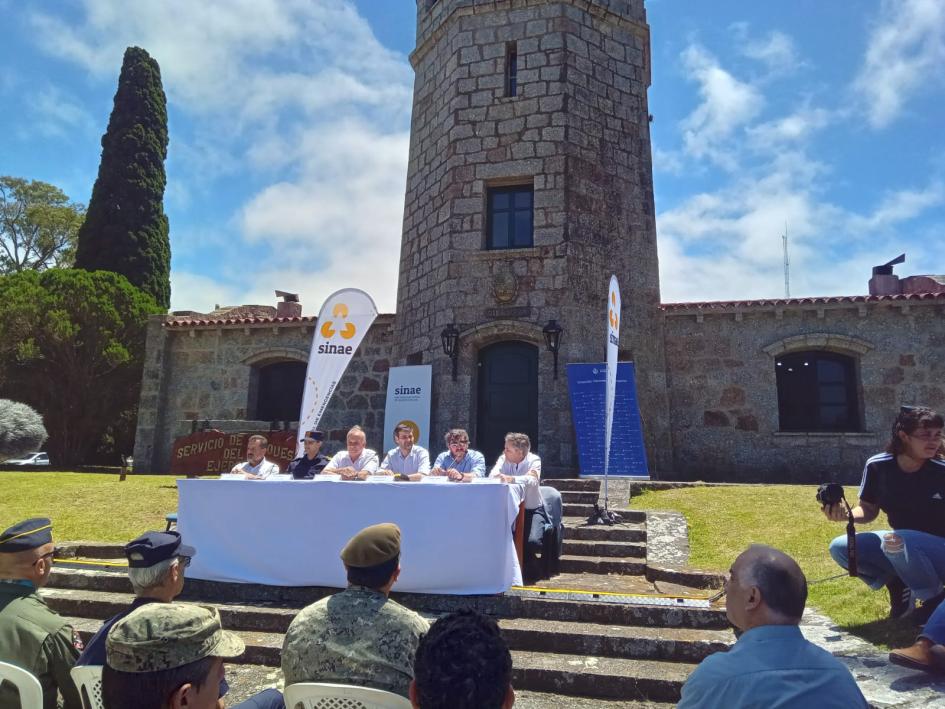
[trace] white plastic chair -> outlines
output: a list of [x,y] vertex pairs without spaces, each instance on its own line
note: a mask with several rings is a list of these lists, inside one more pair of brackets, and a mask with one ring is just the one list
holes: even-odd
[[27,670],[5,662],[0,662],[0,682],[5,681],[10,682],[18,689],[21,709],[43,709],[43,691],[39,680]]
[[92,665],[84,665],[71,668],[71,676],[81,696],[83,709],[104,709],[104,703],[102,697],[102,666]]
[[349,685],[329,683],[297,683],[285,687],[284,694],[286,709],[412,709],[410,701],[399,695],[382,690]]

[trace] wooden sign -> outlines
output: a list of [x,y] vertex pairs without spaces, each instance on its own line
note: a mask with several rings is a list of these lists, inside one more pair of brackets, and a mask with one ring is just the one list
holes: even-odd
[[249,437],[257,434],[265,437],[269,442],[266,455],[266,459],[278,464],[283,473],[288,464],[295,456],[297,437],[296,431],[253,432],[226,433],[214,430],[195,433],[175,439],[172,450],[171,473],[175,475],[209,475],[229,472],[237,464],[246,460],[246,450]]

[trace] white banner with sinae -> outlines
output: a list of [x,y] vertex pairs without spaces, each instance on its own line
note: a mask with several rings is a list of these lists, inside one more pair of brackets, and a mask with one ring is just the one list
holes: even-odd
[[619,336],[619,325],[621,310],[621,304],[619,288],[616,276],[612,275],[610,281],[607,306],[607,356],[605,416],[604,473],[606,477],[609,467],[610,448],[614,411],[614,406],[616,390]]
[[[305,431],[315,429],[354,353],[378,314],[377,308],[370,296],[362,290],[349,288],[337,291],[327,298],[319,312],[309,358],[299,419],[300,438]],[[303,445],[298,442],[296,456],[302,455]]]
[[393,436],[393,429],[400,424],[405,424],[413,430],[415,443],[429,451],[429,432],[430,422],[432,365],[427,365],[392,367],[389,371],[385,411],[385,448],[389,450],[398,445]]

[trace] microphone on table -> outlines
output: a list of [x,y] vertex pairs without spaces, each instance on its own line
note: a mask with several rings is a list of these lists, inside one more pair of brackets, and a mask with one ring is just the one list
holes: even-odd
[[48,437],[42,418],[35,410],[24,404],[0,398],[0,461],[19,457],[32,452],[38,451]]

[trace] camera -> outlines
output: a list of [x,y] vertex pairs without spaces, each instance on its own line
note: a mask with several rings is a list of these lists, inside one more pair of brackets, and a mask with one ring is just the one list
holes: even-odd
[[817,501],[822,505],[827,505],[831,506],[841,502],[844,498],[844,491],[842,486],[838,483],[824,483],[819,486],[816,495]]

